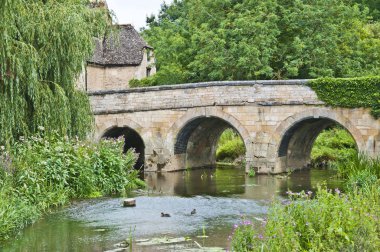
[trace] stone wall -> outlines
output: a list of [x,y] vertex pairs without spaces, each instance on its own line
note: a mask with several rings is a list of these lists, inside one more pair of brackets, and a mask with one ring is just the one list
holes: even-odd
[[129,88],[129,81],[133,79],[141,79],[147,77],[147,68],[151,68],[150,73],[152,75],[156,73],[156,69],[154,65],[154,57],[151,57],[148,62],[147,55],[147,50],[144,49],[144,54],[143,59],[140,65],[134,66],[103,66],[99,65],[89,64],[86,69],[86,88],[88,92],[98,91],[113,90],[121,90]]
[[[345,127],[354,137],[359,150],[373,156],[378,155],[380,151],[380,123],[371,116],[368,109],[331,108],[324,106],[323,102],[319,101],[314,91],[305,85],[306,81],[287,81],[220,82],[192,84],[177,86],[165,86],[149,88],[99,92],[90,93],[92,107],[95,115],[96,125],[96,138],[98,139],[111,129],[117,127],[134,129],[142,138],[145,145],[145,171],[172,171],[197,166],[214,165],[216,140],[224,128],[231,127],[237,130],[244,140],[247,149],[246,156],[247,164],[246,169],[253,168],[260,173],[275,173],[284,172],[288,169],[301,168],[309,162],[310,147],[321,130],[333,124],[339,124]],[[185,148],[177,146],[186,146],[186,151],[177,151]]]

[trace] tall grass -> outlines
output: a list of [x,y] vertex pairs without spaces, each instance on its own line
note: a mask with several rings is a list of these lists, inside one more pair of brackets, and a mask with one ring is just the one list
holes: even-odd
[[138,171],[132,169],[137,156],[132,152],[122,155],[123,141],[119,140],[114,141],[104,140],[97,144],[93,143],[66,139],[53,134],[46,138],[41,134],[18,142],[8,149],[1,147],[0,154],[0,241],[10,238],[18,231],[36,220],[44,213],[53,207],[62,205],[74,198],[81,198],[124,193],[129,189],[136,187],[138,183]]
[[267,219],[261,228],[259,227],[244,223],[236,227],[233,234],[231,246],[234,251],[379,251],[380,245],[380,163],[379,159],[373,159],[360,155],[351,157],[348,161],[337,163],[339,175],[346,179],[345,194],[340,189],[330,190],[323,185],[318,188],[317,192],[303,192],[297,193],[289,192],[290,200],[276,201],[270,208]]

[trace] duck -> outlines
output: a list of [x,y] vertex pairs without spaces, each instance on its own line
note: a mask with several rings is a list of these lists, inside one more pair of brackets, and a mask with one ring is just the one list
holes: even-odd
[[197,214],[196,213],[196,209],[194,209],[191,211],[191,215]]
[[161,217],[171,217],[170,214],[161,212]]

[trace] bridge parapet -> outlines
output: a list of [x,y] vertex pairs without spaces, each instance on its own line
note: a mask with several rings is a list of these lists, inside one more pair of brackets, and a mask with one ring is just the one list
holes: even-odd
[[91,100],[93,110],[96,115],[101,114],[111,114],[170,109],[178,109],[215,106],[243,106],[251,104],[256,104],[262,106],[285,105],[319,105],[324,104],[318,98],[316,94],[306,84],[308,80],[290,80],[286,81],[250,81],[218,82],[200,83],[177,85],[118,90],[89,93]]

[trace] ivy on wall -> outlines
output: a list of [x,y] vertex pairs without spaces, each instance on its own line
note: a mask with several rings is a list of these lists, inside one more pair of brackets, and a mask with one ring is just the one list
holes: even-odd
[[310,81],[307,85],[313,89],[317,94],[318,98],[328,105],[335,107],[357,108],[362,107],[367,108],[371,108],[371,113],[376,119],[380,117],[380,76],[375,76],[371,77],[347,78],[322,78]]

